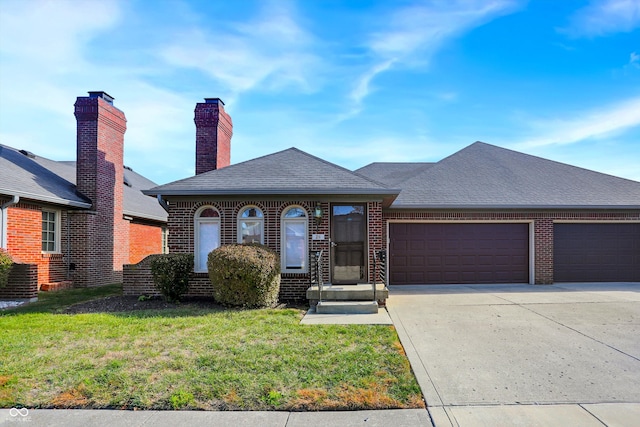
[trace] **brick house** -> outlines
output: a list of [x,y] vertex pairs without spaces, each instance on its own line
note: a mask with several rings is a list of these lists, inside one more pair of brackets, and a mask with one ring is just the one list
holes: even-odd
[[[206,273],[206,254],[220,245],[251,241],[264,243],[280,254],[282,265],[281,299],[304,299],[310,282],[309,252],[323,250],[322,279],[333,286],[373,282],[376,252],[388,251],[387,282],[392,285],[421,284],[507,283],[546,284],[565,281],[640,282],[640,183],[477,142],[436,163],[374,163],[353,172],[293,148],[234,165],[228,165],[232,124],[221,100],[211,97],[195,107],[197,175],[144,191],[168,204],[169,252],[195,254],[195,276],[192,282],[192,294],[211,292]],[[126,293],[137,294],[154,292],[139,276],[124,288]]]
[[37,156],[27,151],[0,145],[0,246],[9,252],[16,262],[9,287],[0,290],[0,297],[34,298],[39,288],[46,289],[72,285],[82,287],[121,282],[123,265],[138,262],[150,254],[163,252],[166,231],[167,213],[154,198],[144,195],[141,191],[157,185],[123,165],[123,149],[126,120],[124,113],[113,105],[113,98],[103,92],[90,92],[88,97],[78,97],[75,104],[75,115],[77,122],[77,161],[55,161]]

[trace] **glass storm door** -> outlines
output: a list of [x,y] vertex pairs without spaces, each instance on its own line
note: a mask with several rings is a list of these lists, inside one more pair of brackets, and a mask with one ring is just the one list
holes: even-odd
[[355,284],[363,282],[365,277],[366,241],[366,213],[364,204],[354,204],[344,205],[335,203],[332,207],[331,222],[331,261],[332,283],[339,284]]

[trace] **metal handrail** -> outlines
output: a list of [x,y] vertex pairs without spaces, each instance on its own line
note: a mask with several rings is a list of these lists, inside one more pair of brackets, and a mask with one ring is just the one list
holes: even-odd
[[312,285],[315,284],[318,286],[318,301],[322,301],[323,284],[322,277],[322,267],[321,262],[323,250],[318,251],[311,251],[310,256],[310,279]]
[[377,301],[377,283],[379,279],[386,286],[386,250],[381,250],[374,253],[374,269],[373,292],[373,301]]

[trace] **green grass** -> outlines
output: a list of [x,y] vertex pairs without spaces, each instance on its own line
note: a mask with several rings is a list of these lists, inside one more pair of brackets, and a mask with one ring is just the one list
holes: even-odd
[[[54,292],[32,306],[6,312],[0,318],[0,407],[87,408],[160,409],[299,410],[397,408],[423,407],[421,394],[393,327],[374,325],[299,325],[303,310],[292,309],[220,311],[188,308],[130,313],[69,315],[56,313],[70,303],[97,297],[97,289]],[[118,291],[115,287],[110,290],[102,288],[106,295]]]
[[47,312],[56,313],[61,311],[70,305],[95,299],[122,294],[122,284],[114,284],[110,285],[89,288],[71,289],[59,291],[47,292],[38,292],[38,301],[1,312],[0,310],[0,318],[4,315],[10,315],[18,313],[30,313]]

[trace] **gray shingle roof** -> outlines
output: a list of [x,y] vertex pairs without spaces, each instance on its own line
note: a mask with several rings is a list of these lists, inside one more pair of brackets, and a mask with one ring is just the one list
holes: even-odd
[[375,162],[354,171],[357,173],[390,186],[395,186],[436,164],[434,163],[419,162],[417,163],[409,163]]
[[160,194],[165,196],[178,195],[256,195],[260,194],[283,195],[301,194],[308,195],[370,195],[393,196],[400,192],[373,180],[294,148],[283,151],[191,177],[147,190],[145,194],[155,195]]
[[71,174],[75,175],[75,168],[68,172],[69,166],[64,163],[60,163],[38,157],[31,158],[8,146],[0,145],[0,193],[7,194],[15,194],[24,198],[62,205],[83,208],[91,208],[91,202],[76,192],[75,184],[69,179]]
[[[91,208],[91,202],[82,195],[76,192],[76,163],[72,161],[55,161],[38,156],[30,157],[11,147],[0,145],[0,194],[18,195],[23,198],[66,206],[71,206],[81,208]],[[131,187],[124,185],[124,191],[123,210],[124,214],[139,218],[161,221],[167,221],[167,214],[156,199],[144,195],[141,190],[151,188],[157,184],[126,168],[124,172],[126,181],[130,183]]]
[[585,208],[640,209],[640,182],[633,181],[521,153],[477,141],[398,185],[403,189],[390,208]]

